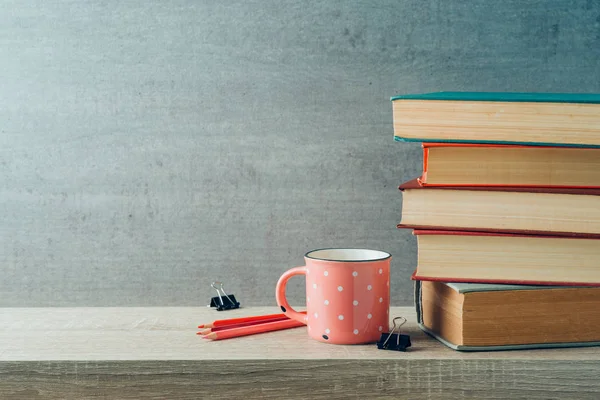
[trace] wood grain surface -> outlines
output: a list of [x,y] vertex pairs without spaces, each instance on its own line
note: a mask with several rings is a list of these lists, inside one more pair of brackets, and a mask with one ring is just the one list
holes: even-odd
[[219,313],[207,308],[0,308],[0,399],[56,398],[67,399],[110,398],[128,399],[139,398],[169,399],[200,398],[258,398],[267,399],[298,398],[333,399],[338,398],[477,399],[562,399],[566,398],[595,399],[600,396],[600,348],[591,348],[469,353],[454,352],[417,330],[413,308],[392,308],[391,317],[402,315],[409,319],[403,332],[411,335],[413,345],[407,353],[377,350],[375,345],[343,346],[325,344],[308,339],[304,327],[217,342],[203,340],[195,335],[196,325],[216,319],[276,313],[275,307],[248,308]]

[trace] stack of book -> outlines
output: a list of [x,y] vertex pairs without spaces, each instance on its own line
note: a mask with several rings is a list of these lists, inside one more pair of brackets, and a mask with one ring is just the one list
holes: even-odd
[[423,142],[424,164],[422,176],[400,186],[403,195],[402,216],[398,227],[413,229],[418,245],[418,262],[413,278],[416,282],[415,299],[420,324],[423,329],[450,347],[460,350],[480,350],[600,345],[600,94],[476,93],[443,92],[419,95],[405,95],[392,98],[395,140]]

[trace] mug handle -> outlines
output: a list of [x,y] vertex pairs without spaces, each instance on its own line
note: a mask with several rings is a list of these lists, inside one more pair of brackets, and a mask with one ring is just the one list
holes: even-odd
[[295,320],[304,324],[307,324],[307,318],[306,314],[295,311],[289,304],[285,295],[286,287],[288,281],[292,276],[299,275],[306,275],[307,266],[301,266],[292,268],[285,272],[279,279],[276,286],[276,299],[277,303],[280,307],[284,314],[289,318]]

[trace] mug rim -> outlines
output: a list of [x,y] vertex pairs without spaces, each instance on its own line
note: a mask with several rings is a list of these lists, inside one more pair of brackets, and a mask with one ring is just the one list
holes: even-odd
[[[388,252],[380,250],[368,249],[364,248],[344,247],[329,247],[325,248],[314,249],[309,251],[305,253],[304,257],[310,259],[323,261],[344,263],[351,262],[373,262],[387,260],[393,256]],[[327,258],[311,256],[310,254],[320,251],[324,251],[325,250],[354,250],[376,252],[383,253],[387,255],[382,257],[377,258],[361,259],[346,259],[342,260],[338,259]]]

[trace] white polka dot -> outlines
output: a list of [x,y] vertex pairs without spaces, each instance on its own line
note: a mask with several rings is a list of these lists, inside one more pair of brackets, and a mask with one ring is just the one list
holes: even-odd
[[325,329],[325,333],[328,334],[330,333],[330,329]]
[[338,286],[337,290],[338,288],[338,291],[342,292],[340,291],[343,291],[343,287],[342,286]]
[[353,303],[354,306],[356,306],[360,303],[356,300],[354,300]]
[[343,315],[339,315],[338,318],[340,320],[344,320],[344,316]]
[[372,314],[370,312],[367,316],[368,319],[371,319],[372,318]]
[[307,275],[310,274],[310,270],[307,269],[306,272]]
[[353,333],[356,335],[358,335],[359,331],[358,329],[354,329]]
[[310,302],[310,297],[307,297],[307,302]]
[[380,268],[378,272],[380,274],[384,273],[382,272],[384,271]]
[[313,285],[314,290],[315,289],[317,288],[317,284],[315,282]]
[[379,300],[380,304],[381,303],[383,302],[383,298],[380,297]]
[[328,276],[328,271],[324,271],[324,276]]
[[372,289],[372,285],[368,285],[367,288],[367,290],[371,290]]
[[381,326],[379,326],[378,330],[381,332],[383,329],[383,327]]
[[318,318],[318,313],[314,313],[314,317],[317,318]]
[[329,305],[329,300],[325,300],[324,303],[325,305]]
[[355,277],[358,276],[358,272],[355,271],[351,274]]

